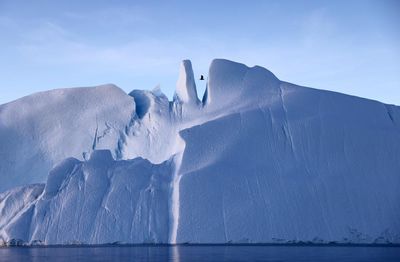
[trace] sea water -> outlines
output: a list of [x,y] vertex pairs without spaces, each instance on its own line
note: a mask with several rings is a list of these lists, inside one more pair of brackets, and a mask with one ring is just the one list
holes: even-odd
[[181,245],[177,246],[149,245],[142,245],[140,246],[84,246],[80,247],[76,246],[60,247],[8,247],[0,248],[0,261],[33,261],[37,262],[48,261],[150,261],[278,261],[282,262],[297,261],[340,261],[344,262],[373,261],[400,262],[400,247],[383,247],[379,246],[373,247],[337,246],[279,246],[247,245],[243,246],[235,245],[228,246],[220,245]]

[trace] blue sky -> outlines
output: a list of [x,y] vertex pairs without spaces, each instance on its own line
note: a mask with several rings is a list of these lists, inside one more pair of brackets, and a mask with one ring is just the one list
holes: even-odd
[[[170,98],[174,91],[181,59],[191,58],[196,75],[207,74],[209,64],[213,58],[224,58],[244,63],[250,66],[259,65],[268,68],[280,79],[297,84],[346,93],[400,105],[400,1],[377,0],[373,1],[164,1],[43,1],[0,0],[0,104],[38,91],[66,87],[90,86],[107,83],[114,83],[128,92],[134,89],[151,89],[158,85]],[[197,86],[201,94],[204,88],[204,80]]]

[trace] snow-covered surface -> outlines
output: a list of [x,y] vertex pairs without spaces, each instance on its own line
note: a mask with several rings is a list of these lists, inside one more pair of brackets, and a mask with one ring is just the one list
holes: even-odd
[[119,88],[113,85],[106,85],[90,88],[60,89],[34,94],[0,106],[0,192],[13,187],[31,183],[44,182],[51,167],[65,158],[70,157],[82,159],[94,149],[111,149],[114,153],[118,147],[118,142],[125,127],[130,121],[135,112],[135,105],[134,100]]
[[400,108],[361,98],[299,86],[280,81],[269,71],[258,66],[252,67],[217,58],[210,66],[206,93],[202,101],[198,99],[191,63],[187,60],[182,62],[174,100],[170,101],[158,90],[149,91],[135,90],[128,96],[115,86],[82,89],[58,90],[34,95],[0,106],[1,161],[0,172],[1,189],[32,183],[44,183],[11,189],[0,195],[0,243],[56,244],[147,243],[286,243],[301,242],[324,243],[400,243]]

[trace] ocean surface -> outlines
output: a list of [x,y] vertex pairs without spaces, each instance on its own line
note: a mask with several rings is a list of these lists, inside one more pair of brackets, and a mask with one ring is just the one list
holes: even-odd
[[220,245],[189,245],[175,246],[149,245],[147,246],[90,246],[79,247],[75,246],[61,247],[8,247],[0,248],[0,261],[81,261],[192,261],[272,261],[277,262],[300,261],[334,261],[349,262],[373,261],[400,262],[400,247],[387,247],[323,246],[264,246],[260,245],[254,246],[247,245],[243,246],[234,245],[230,246]]

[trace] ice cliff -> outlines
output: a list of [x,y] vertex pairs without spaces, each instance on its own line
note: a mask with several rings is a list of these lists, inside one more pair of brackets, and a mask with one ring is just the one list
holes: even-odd
[[55,244],[149,243],[380,243],[400,243],[400,107],[338,93],[297,86],[281,81],[268,70],[257,66],[251,67],[218,58],[210,66],[206,91],[202,100],[198,99],[192,66],[189,60],[182,61],[175,97],[172,102],[158,90],[149,91],[135,90],[128,95],[114,85],[89,88],[55,90],[36,94],[0,106],[0,193],[0,243]]

